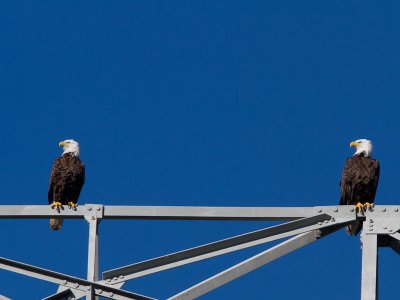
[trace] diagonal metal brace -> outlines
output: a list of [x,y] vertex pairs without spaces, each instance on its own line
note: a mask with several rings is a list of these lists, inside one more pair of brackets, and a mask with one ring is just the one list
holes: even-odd
[[325,214],[322,214],[294,221],[241,235],[189,249],[130,265],[119,268],[109,271],[103,273],[103,281],[107,284],[117,284],[135,278],[202,260],[264,243],[317,229],[333,226],[340,224],[344,226],[354,221],[356,217],[354,214],[347,219],[336,220]]
[[64,286],[68,288],[86,292],[92,288],[94,289],[94,294],[100,296],[111,299],[132,300],[155,300],[149,297],[114,288],[113,287],[75,277],[30,265],[4,258],[0,257],[0,268],[13,272],[54,283]]
[[316,230],[300,234],[252,257],[222,272],[221,272],[178,294],[168,299],[173,300],[194,299],[211,291],[227,283],[277,259],[298,249],[311,243],[323,236]]

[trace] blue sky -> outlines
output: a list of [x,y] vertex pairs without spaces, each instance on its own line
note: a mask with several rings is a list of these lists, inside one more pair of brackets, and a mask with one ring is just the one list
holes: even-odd
[[[374,143],[374,155],[381,161],[381,175],[376,202],[383,204],[397,204],[399,198],[398,179],[400,44],[400,4],[392,1],[238,1],[2,1],[0,5],[0,74],[1,204],[46,204],[49,174],[53,160],[61,153],[57,142],[72,137],[81,143],[81,158],[85,162],[87,179],[79,202],[113,205],[284,206],[336,205],[339,200],[339,180],[346,157],[353,155],[348,142],[358,138],[370,138]],[[358,299],[360,290],[361,255],[359,240],[340,231],[210,293],[204,299]],[[100,267],[102,271],[272,225],[268,222],[132,221],[103,221],[100,226]],[[87,247],[87,224],[81,220],[67,220],[60,232],[51,232],[47,220],[0,220],[1,256],[85,278]],[[130,282],[126,289],[159,298],[165,298],[265,249],[266,245]],[[0,270],[0,293],[14,299],[38,299],[56,291],[55,285]],[[384,248],[380,252],[380,299],[387,299],[395,294],[400,261],[393,251]]]

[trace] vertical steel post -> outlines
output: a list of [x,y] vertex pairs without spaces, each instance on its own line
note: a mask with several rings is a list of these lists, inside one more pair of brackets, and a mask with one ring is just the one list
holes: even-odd
[[366,222],[364,222],[364,231],[362,234],[362,271],[361,294],[361,300],[378,300],[377,291],[377,266],[378,262],[377,258],[378,252],[378,248],[377,241],[379,235],[365,232],[368,227]]
[[[103,214],[103,205],[86,205],[85,214],[85,218],[89,225],[88,255],[87,276],[87,280],[95,282],[99,279],[98,254],[98,225],[102,218]],[[90,292],[89,290],[85,299],[93,300],[98,297],[94,297],[93,288],[92,286]]]
[[91,218],[89,221],[89,232],[88,255],[87,278],[87,280],[92,281],[98,281],[98,220],[95,216],[91,216]]

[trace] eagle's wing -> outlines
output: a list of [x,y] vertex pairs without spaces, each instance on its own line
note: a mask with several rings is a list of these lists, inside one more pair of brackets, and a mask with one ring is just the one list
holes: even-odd
[[76,188],[76,192],[75,197],[76,195],[76,200],[74,199],[77,203],[77,201],[79,197],[83,186],[85,181],[85,166],[83,162],[80,162],[80,167],[76,173],[75,172],[73,181],[75,182]]
[[60,172],[61,167],[60,162],[58,157],[54,162],[51,172],[49,185],[48,194],[48,203],[51,204],[54,202],[54,193],[56,186],[56,184],[60,181],[61,177]]
[[340,205],[350,205],[354,203],[351,203],[351,202],[353,190],[354,171],[351,167],[352,163],[352,158],[347,158],[342,174],[341,180],[340,182],[341,190],[340,201]]
[[373,170],[373,172],[371,172],[372,176],[372,189],[373,193],[372,198],[374,199],[376,194],[377,188],[379,181],[380,169],[380,165],[378,160],[373,160],[372,166]]

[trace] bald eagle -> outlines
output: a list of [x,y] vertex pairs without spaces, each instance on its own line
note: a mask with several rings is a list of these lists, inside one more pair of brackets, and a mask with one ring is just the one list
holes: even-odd
[[[378,184],[380,168],[379,161],[371,158],[373,143],[366,139],[360,139],[350,143],[350,147],[355,147],[356,151],[352,157],[347,159],[343,171],[340,183],[341,190],[340,205],[355,205],[356,211],[365,212],[366,209],[372,209]],[[360,232],[362,225],[361,221],[357,221],[347,227],[347,232],[352,235],[356,235]]]
[[[68,205],[69,208],[76,209],[78,199],[85,180],[85,166],[79,158],[79,145],[76,141],[69,139],[59,143],[60,148],[62,146],[64,151],[61,157],[57,158],[54,163],[52,168],[48,193],[48,201],[52,208],[56,208],[58,211],[64,205]],[[62,227],[63,219],[61,218],[52,218],[50,221],[50,227],[54,230],[58,230]]]

